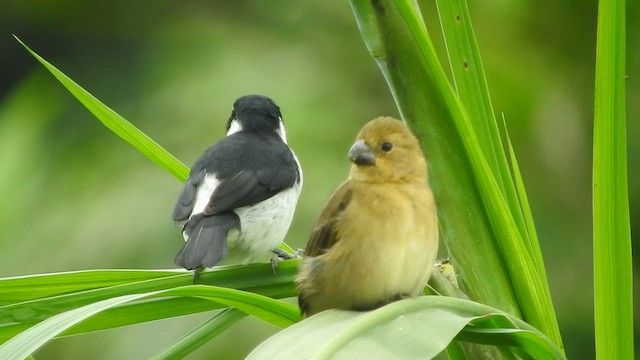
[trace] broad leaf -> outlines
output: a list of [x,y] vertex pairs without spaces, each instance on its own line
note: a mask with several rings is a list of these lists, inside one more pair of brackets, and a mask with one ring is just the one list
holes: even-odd
[[498,310],[470,301],[445,297],[426,296],[399,301],[370,312],[360,312],[333,310],[323,312],[281,331],[263,343],[250,354],[248,359],[300,358],[327,359],[348,359],[368,353],[368,358],[377,359],[396,358],[400,359],[419,358],[430,359],[440,353],[454,340],[462,340],[498,346],[504,351],[535,359],[564,359],[563,353],[540,332],[517,318]]

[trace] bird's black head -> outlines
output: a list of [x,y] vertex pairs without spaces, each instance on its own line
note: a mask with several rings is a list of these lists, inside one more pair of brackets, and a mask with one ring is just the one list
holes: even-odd
[[238,98],[234,103],[232,114],[227,124],[227,135],[240,131],[268,133],[272,134],[275,133],[284,138],[284,130],[282,126],[282,116],[279,108],[272,99],[261,95],[249,95]]

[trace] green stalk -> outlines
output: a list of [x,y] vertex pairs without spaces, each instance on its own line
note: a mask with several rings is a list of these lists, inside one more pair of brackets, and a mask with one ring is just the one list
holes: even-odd
[[[504,260],[493,240],[493,233],[473,175],[470,162],[464,151],[463,139],[458,133],[453,120],[452,108],[448,106],[443,94],[448,93],[450,102],[456,102],[456,97],[436,57],[424,58],[403,19],[394,1],[382,1],[352,0],[351,4],[363,39],[370,53],[377,63],[388,84],[402,117],[420,139],[428,161],[431,185],[436,195],[441,236],[458,273],[460,287],[471,299],[485,303],[520,317],[520,312]],[[486,286],[485,279],[491,279],[492,287]],[[429,42],[422,45],[431,50],[433,45]]]
[[222,311],[212,317],[177,341],[153,356],[150,360],[159,360],[182,359],[239,321],[248,315],[234,308],[230,308]]
[[[403,118],[420,138],[430,161],[430,172],[437,199],[443,237],[453,261],[460,272],[461,287],[472,298],[518,315],[550,337],[557,346],[563,346],[546,278],[537,241],[531,237],[523,215],[526,205],[519,202],[506,162],[506,156],[500,142],[475,42],[464,2],[460,6],[458,17],[465,22],[463,31],[449,32],[448,44],[455,44],[459,47],[449,49],[456,61],[468,56],[466,65],[476,74],[458,74],[460,88],[466,95],[456,94],[440,63],[417,5],[409,0],[385,1],[352,0],[352,5],[364,40],[387,80]],[[472,98],[472,93],[481,98],[478,102]]]
[[512,164],[514,175],[512,179],[499,131],[485,75],[478,45],[476,41],[468,8],[465,0],[436,0],[438,11],[457,94],[468,113],[479,143],[493,173],[508,203],[512,214],[529,252],[534,259],[538,270],[545,283],[547,282],[543,260],[534,227],[526,222],[526,213],[530,212],[528,203],[523,203],[518,195],[524,188],[516,190],[515,184],[520,176],[519,171]]
[[594,274],[595,310],[596,354],[598,359],[634,359],[633,342],[633,293],[631,243],[627,176],[625,90],[625,0],[601,0],[599,4],[596,61],[594,135],[593,198],[594,214]]

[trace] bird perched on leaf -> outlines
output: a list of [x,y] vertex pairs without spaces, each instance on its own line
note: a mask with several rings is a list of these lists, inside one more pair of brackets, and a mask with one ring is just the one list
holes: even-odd
[[302,171],[296,156],[288,146],[280,109],[270,98],[258,95],[250,95],[236,99],[227,127],[226,137],[207,149],[194,164],[178,198],[172,216],[177,225],[182,226],[185,243],[175,259],[176,264],[190,270],[199,270],[213,266],[227,256],[228,262],[249,263],[271,252],[281,253],[277,249],[289,228],[302,186]]
[[430,277],[438,250],[438,232],[436,206],[428,182],[426,162],[417,139],[401,121],[388,117],[380,117],[363,126],[348,154],[349,159],[353,162],[347,181],[336,190],[321,213],[313,229],[297,278],[299,306],[304,315],[309,316],[330,308],[349,310],[370,310],[399,299],[419,294]]

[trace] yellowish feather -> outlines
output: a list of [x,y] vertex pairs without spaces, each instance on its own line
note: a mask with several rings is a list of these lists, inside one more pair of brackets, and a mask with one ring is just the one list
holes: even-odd
[[[437,213],[433,195],[428,185],[426,163],[417,140],[400,121],[390,118],[379,118],[367,124],[358,135],[357,140],[362,139],[375,155],[375,165],[353,165],[348,179],[334,194],[325,207],[315,226],[297,279],[301,307],[307,316],[329,308],[365,310],[377,307],[398,298],[418,295],[429,278],[437,255],[438,243]],[[385,150],[384,144],[393,144],[390,151]]]

